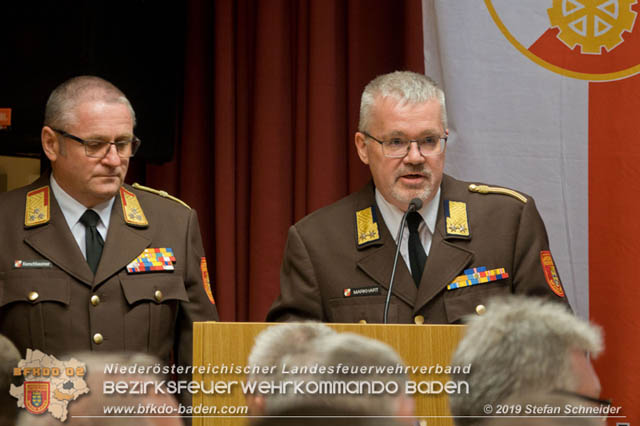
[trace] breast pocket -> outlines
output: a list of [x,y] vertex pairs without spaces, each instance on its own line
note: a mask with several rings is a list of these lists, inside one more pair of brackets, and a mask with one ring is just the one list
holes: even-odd
[[444,301],[448,323],[453,324],[463,322],[465,316],[481,314],[483,312],[481,305],[486,308],[487,301],[493,297],[501,295],[506,295],[511,293],[511,287],[508,281],[504,280],[489,283],[460,288],[452,290],[446,290],[444,296]]
[[68,341],[68,335],[71,328],[73,318],[69,311],[71,278],[62,271],[48,268],[46,269],[15,269],[4,273],[0,280],[0,318],[1,330],[22,349],[27,348],[39,349],[43,351],[50,350],[53,346],[58,347],[59,343]]
[[129,306],[124,318],[125,350],[142,350],[161,355],[168,354],[173,344],[177,318],[180,302],[188,302],[188,297],[182,277],[178,274],[158,273],[149,273],[151,274],[127,275],[121,277],[121,285],[127,302]]

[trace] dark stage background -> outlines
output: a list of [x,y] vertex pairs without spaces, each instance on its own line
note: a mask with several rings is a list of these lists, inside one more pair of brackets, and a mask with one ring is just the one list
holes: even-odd
[[13,107],[12,131],[0,135],[0,154],[40,154],[39,137],[46,97],[57,84],[74,75],[95,74],[110,80],[126,93],[138,114],[137,135],[144,141],[140,152],[132,162],[127,181],[142,183],[177,195],[197,210],[218,306],[223,321],[262,321],[279,288],[279,269],[288,227],[306,214],[340,198],[364,185],[370,176],[358,159],[352,142],[358,119],[359,97],[364,85],[376,75],[402,68],[424,73],[421,0],[295,0],[263,0],[163,2],[133,0],[129,1],[63,1],[4,5],[0,37],[4,45],[0,70],[0,107]]

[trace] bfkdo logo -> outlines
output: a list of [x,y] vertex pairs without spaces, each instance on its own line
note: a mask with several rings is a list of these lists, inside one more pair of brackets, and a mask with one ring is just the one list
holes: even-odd
[[[537,64],[554,72],[574,78],[595,81],[605,81],[625,78],[640,72],[640,26],[638,19],[640,4],[639,0],[555,0],[528,2],[514,2],[494,0],[485,0],[485,4],[495,23],[503,34],[515,48]],[[519,10],[516,15],[514,9]]]
[[86,365],[73,357],[67,361],[59,360],[55,357],[36,350],[27,349],[25,359],[21,360],[17,367],[13,369],[13,376],[24,378],[22,385],[18,386],[11,384],[10,389],[10,394],[17,399],[17,407],[24,408],[30,413],[36,415],[41,415],[47,412],[55,418],[63,422],[68,418],[68,405],[81,396],[88,393],[89,389],[84,379],[86,372]]
[[30,382],[26,381],[24,384],[24,404],[26,409],[33,414],[41,414],[45,412],[49,406],[50,398],[50,382],[40,382],[34,381]]

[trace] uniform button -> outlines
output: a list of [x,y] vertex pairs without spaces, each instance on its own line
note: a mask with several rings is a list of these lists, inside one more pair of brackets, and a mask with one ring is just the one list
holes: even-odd
[[31,301],[35,301],[39,298],[39,294],[35,291],[31,291],[28,295],[28,299]]
[[367,321],[365,319],[361,319],[359,322],[361,324],[367,324]]
[[483,315],[485,312],[486,314],[486,309],[485,305],[480,304],[476,306],[475,310],[478,315]]
[[420,315],[416,315],[414,318],[414,323],[419,325],[424,324],[424,316]]
[[96,333],[95,335],[94,333],[93,339],[94,343],[99,345],[100,344],[104,341],[104,339],[101,333]]
[[159,302],[161,302],[163,299],[163,294],[160,290],[156,290],[154,294],[155,299]]
[[100,302],[101,301],[98,295],[93,295],[90,299],[90,301],[93,306],[97,306]]

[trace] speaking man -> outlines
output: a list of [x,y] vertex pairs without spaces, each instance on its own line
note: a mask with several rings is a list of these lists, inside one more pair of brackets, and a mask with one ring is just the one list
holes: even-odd
[[[429,77],[411,72],[395,72],[377,77],[366,86],[361,98],[359,130],[355,135],[355,143],[360,160],[369,166],[373,180],[360,191],[307,216],[290,228],[281,271],[281,293],[266,317],[270,321],[282,321],[306,318],[330,322],[382,322],[398,244],[400,249],[388,311],[388,323],[457,323],[467,314],[485,312],[484,302],[491,296],[512,293],[547,296],[553,299],[567,301],[551,255],[544,225],[531,197],[509,189],[459,181],[443,173],[448,133],[444,93]],[[401,241],[397,241],[400,227],[406,221]]]

